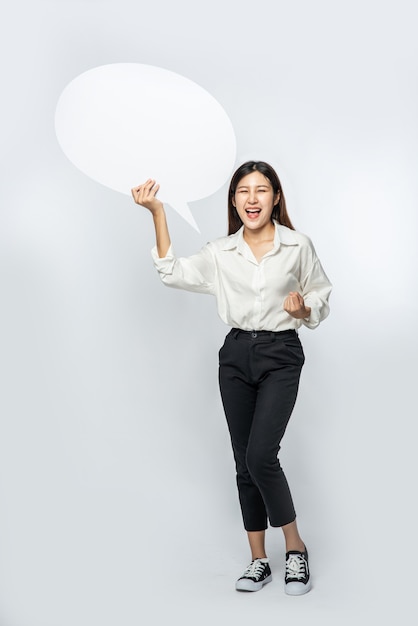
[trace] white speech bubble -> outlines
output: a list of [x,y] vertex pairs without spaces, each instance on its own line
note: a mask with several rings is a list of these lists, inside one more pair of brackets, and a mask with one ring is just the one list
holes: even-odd
[[87,176],[112,189],[129,195],[131,188],[149,178],[155,178],[160,185],[159,197],[170,204],[186,221],[199,230],[187,203],[209,196],[222,186],[229,177],[234,166],[236,154],[236,141],[232,124],[223,108],[211,94],[189,79],[159,67],[133,63],[117,63],[94,68],[78,76],[67,85],[60,97],[56,107],[55,128],[59,144],[70,161]]

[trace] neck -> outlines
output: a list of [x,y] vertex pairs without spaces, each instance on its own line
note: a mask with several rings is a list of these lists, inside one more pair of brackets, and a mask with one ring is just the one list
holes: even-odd
[[267,223],[263,228],[255,230],[249,229],[244,227],[243,237],[247,243],[252,243],[256,244],[261,242],[273,240],[275,235],[275,226],[271,221],[268,225]]

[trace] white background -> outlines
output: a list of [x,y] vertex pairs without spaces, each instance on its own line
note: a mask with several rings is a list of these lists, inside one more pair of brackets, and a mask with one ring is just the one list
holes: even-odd
[[[81,626],[254,623],[365,624],[414,618],[416,498],[416,294],[418,46],[414,0],[289,1],[175,1],[23,1],[11,3],[1,21],[1,257],[0,626]],[[128,198],[93,182],[73,167],[60,150],[54,134],[54,111],[59,95],[70,80],[94,66],[117,62],[146,63],[172,70],[198,83],[216,97],[233,121],[238,145],[237,165],[251,157],[271,161],[281,175],[291,217],[298,229],[309,234],[334,285],[331,317],[317,330],[300,332],[307,359],[299,399],[283,444],[282,459],[295,499],[301,531],[310,550],[314,579],[314,591],[301,599],[285,597],[282,587],[284,551],[279,529],[268,531],[274,581],[258,594],[237,594],[233,583],[250,560],[236,496],[232,456],[217,389],[217,352],[228,329],[217,318],[214,300],[162,287],[149,259],[153,236],[151,218]],[[176,251],[185,256],[226,231],[226,187],[192,206],[201,234],[168,209]]]

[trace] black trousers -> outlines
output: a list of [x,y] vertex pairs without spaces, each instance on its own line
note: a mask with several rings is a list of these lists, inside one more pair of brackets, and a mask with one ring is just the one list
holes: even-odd
[[219,380],[222,400],[230,434],[236,466],[238,490],[244,525],[246,531],[257,531],[267,529],[267,518],[271,526],[278,527],[294,521],[296,515],[287,481],[278,459],[280,444],[296,400],[301,370],[304,362],[304,353],[296,331],[290,330],[280,332],[258,331],[244,331],[233,328],[227,336],[219,354]]

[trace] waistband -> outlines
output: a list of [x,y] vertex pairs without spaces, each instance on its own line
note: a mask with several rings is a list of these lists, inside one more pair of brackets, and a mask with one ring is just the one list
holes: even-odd
[[254,339],[259,338],[278,339],[287,336],[293,336],[298,335],[297,330],[291,329],[280,331],[276,331],[254,330],[248,331],[236,328],[232,328],[228,334],[235,338],[239,338]]

